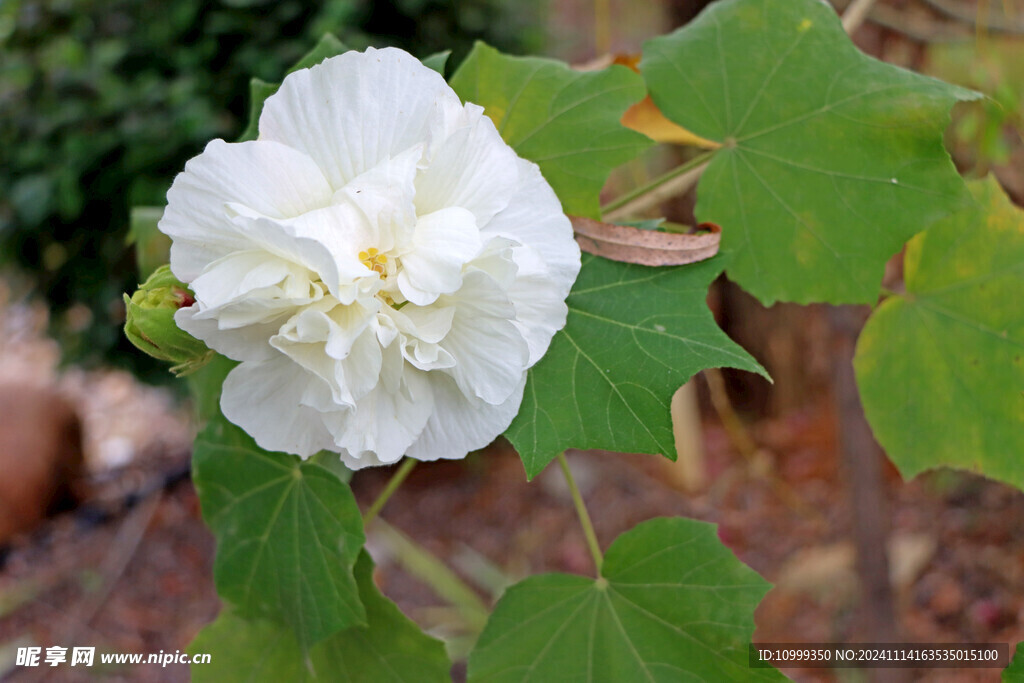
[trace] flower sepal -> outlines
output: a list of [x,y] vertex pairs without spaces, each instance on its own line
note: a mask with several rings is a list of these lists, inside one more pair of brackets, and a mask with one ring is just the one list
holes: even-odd
[[194,297],[189,288],[172,274],[168,265],[159,267],[130,297],[124,293],[126,311],[125,334],[134,346],[152,357],[175,364],[169,371],[178,376],[184,376],[194,372],[208,363],[216,355],[204,343],[181,329],[175,322],[174,315],[178,309],[194,304]]

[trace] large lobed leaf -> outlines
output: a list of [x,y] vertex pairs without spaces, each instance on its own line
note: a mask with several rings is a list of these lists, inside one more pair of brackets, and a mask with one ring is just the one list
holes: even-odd
[[722,271],[721,257],[684,267],[654,268],[612,262],[584,254],[584,266],[568,301],[570,311],[566,327],[556,335],[547,354],[530,372],[522,406],[507,434],[522,458],[528,477],[534,477],[559,453],[567,448],[598,448],[625,452],[660,453],[674,459],[675,451],[670,412],[671,395],[694,374],[704,368],[726,366],[764,373],[757,363],[718,328],[705,302],[709,283]]
[[937,224],[910,242],[905,257],[905,294],[889,298],[873,313],[859,339],[855,363],[864,410],[876,436],[900,471],[911,476],[926,469],[945,465],[973,470],[1024,488],[1024,305],[1024,212],[1012,205],[994,179],[972,183],[971,189],[979,205]]
[[558,61],[532,57],[524,58],[505,55],[482,43],[478,42],[450,80],[450,84],[463,100],[482,105],[505,140],[521,156],[538,164],[545,178],[557,194],[566,213],[600,218],[599,193],[613,167],[633,158],[651,142],[648,138],[620,125],[619,121],[626,109],[645,95],[642,79],[627,68],[618,66],[595,72],[577,72]]
[[681,681],[784,680],[776,670],[748,668],[748,647],[754,630],[753,610],[771,585],[740,562],[717,539],[713,525],[680,518],[646,521],[619,537],[608,550],[600,579],[554,573],[531,577],[510,588],[500,600],[469,659],[469,682],[492,683],[539,681],[640,681],[673,683]]
[[952,104],[978,94],[874,60],[859,52],[847,37],[833,9],[819,0],[720,0],[683,29],[646,42],[641,69],[655,103],[668,118],[696,134],[722,144],[699,182],[697,218],[723,226],[722,249],[732,253],[727,275],[766,304],[779,300],[800,302],[873,303],[877,298],[885,262],[913,235],[964,204],[966,192],[941,142]]
[[196,440],[193,458],[193,475],[205,520],[219,540],[214,572],[218,593],[235,606],[242,617],[265,617],[289,625],[302,646],[308,646],[344,628],[365,623],[366,618],[352,570],[364,541],[360,511],[349,488],[328,470],[292,455],[263,451],[247,434],[218,414],[211,418]]
[[214,623],[204,628],[190,646],[189,653],[214,653],[211,663],[192,666],[192,677],[195,682],[228,683],[248,681],[334,681],[350,683],[427,683],[448,681],[449,662],[442,643],[426,635],[377,589],[373,582],[373,562],[363,551],[354,567],[361,600],[366,608],[366,625],[345,629],[313,647],[306,655],[292,634],[278,624],[263,620],[244,620],[226,609]]

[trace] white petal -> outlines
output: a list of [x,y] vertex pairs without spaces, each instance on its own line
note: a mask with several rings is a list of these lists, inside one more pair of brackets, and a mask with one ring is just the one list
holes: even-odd
[[439,145],[428,166],[416,179],[416,208],[421,215],[437,211],[445,207],[454,206],[465,208],[473,213],[479,225],[484,225],[508,205],[509,201],[519,188],[518,158],[513,150],[502,140],[491,119],[483,114],[483,110],[475,105],[467,105],[466,113],[467,123],[455,131]]
[[516,308],[516,325],[528,344],[529,356],[527,367],[532,367],[546,352],[555,333],[564,327],[567,319],[568,308],[564,300],[552,295],[552,288],[549,280],[545,278],[522,277],[516,280],[516,284],[508,293]]
[[468,397],[457,387],[452,379],[440,373],[431,373],[431,377],[435,408],[420,436],[406,452],[409,456],[422,461],[463,458],[467,453],[485,447],[506,430],[520,410],[525,380],[525,375],[510,396],[501,405],[493,405]]
[[250,215],[238,215],[233,220],[250,241],[250,248],[255,246],[279,258],[301,266],[313,272],[339,301],[349,304],[362,290],[357,281],[366,277],[371,283],[376,281],[377,277],[358,260],[358,252],[367,247],[358,245],[373,241],[375,232],[360,211],[353,207],[335,205],[309,212],[293,219],[272,219]]
[[308,278],[303,278],[303,282],[292,286],[293,278],[289,276],[281,285],[254,292],[250,297],[233,302],[218,308],[205,308],[194,317],[198,320],[212,319],[217,321],[220,330],[227,331],[251,325],[275,322],[279,325],[285,321],[281,317],[291,315],[298,308],[321,300],[328,295],[322,283],[311,283]]
[[[426,374],[411,368],[401,369],[402,387],[397,391],[390,391],[382,384],[361,399],[353,410],[328,414],[323,417],[335,439],[336,449],[341,449],[343,461],[352,469],[395,462],[400,459],[423,430],[435,406],[431,386]],[[392,356],[385,366],[403,362],[400,356]]]
[[502,237],[491,237],[480,252],[467,266],[481,271],[490,276],[504,291],[512,286],[519,270],[515,257],[515,249],[522,246],[515,241]]
[[203,341],[210,348],[233,360],[244,361],[253,361],[266,360],[274,357],[279,354],[269,345],[268,340],[277,330],[286,318],[282,316],[277,320],[230,329],[221,329],[219,321],[215,318],[199,318],[200,312],[198,305],[180,309],[176,312],[174,318],[177,325],[194,337]]
[[448,333],[451,328],[456,309],[452,306],[445,307],[439,306],[422,307],[418,306],[409,306],[399,310],[386,307],[382,309],[382,315],[386,315],[395,321],[397,329],[405,335],[430,343],[436,343],[442,340]]
[[479,253],[482,245],[479,231],[473,213],[458,207],[449,207],[421,217],[416,225],[411,251],[402,255],[402,269],[398,277],[398,286],[403,296],[417,306],[425,306],[435,302],[439,295],[454,292],[462,285],[462,266]]
[[280,355],[273,359],[260,362],[245,362],[232,370],[224,381],[220,404],[225,417],[249,433],[261,448],[286,452],[308,457],[325,448],[333,448],[335,442],[323,424],[321,413],[300,403],[309,383],[318,381],[286,357]]
[[224,208],[229,203],[244,205],[255,213],[276,218],[290,217],[329,204],[332,191],[323,174],[311,158],[289,147],[272,142],[227,143],[222,140],[214,140],[208,144],[203,153],[189,161],[175,180],[167,196],[168,204],[158,228],[172,238],[171,265],[176,277],[188,282],[197,277],[207,264],[231,252],[251,246],[232,221],[233,214]]
[[548,267],[534,249],[524,245],[511,249],[517,266],[516,276],[506,292],[516,309],[516,325],[528,343],[530,351],[529,367],[534,365],[546,352],[555,333],[565,326],[568,310],[561,287],[553,285]]
[[[455,366],[455,359],[438,344],[450,331],[456,308],[432,306],[424,307],[412,305],[398,310],[386,306],[382,307],[379,317],[382,326],[395,331],[395,337],[400,336],[400,347],[402,355],[412,366],[425,371],[449,368]],[[382,345],[390,344],[391,340],[381,338]]]
[[571,224],[562,211],[560,203],[535,164],[519,159],[518,163],[521,180],[519,190],[506,208],[480,229],[484,237],[503,236],[534,249],[548,267],[554,291],[564,300],[580,270],[580,250],[574,239]]
[[433,119],[443,118],[446,110],[462,110],[461,102],[442,77],[402,50],[391,48],[377,50],[369,47],[365,53],[349,52],[312,67],[288,75],[277,92],[265,101],[259,124],[260,140],[275,140],[301,150],[315,159],[335,190],[382,161],[429,139]]
[[337,203],[351,203],[363,212],[369,224],[374,226],[376,234],[374,246],[381,252],[387,252],[399,245],[405,245],[411,238],[416,221],[416,208],[414,204],[415,187],[414,182],[425,145],[419,144],[393,157],[387,159],[356,177],[334,194],[333,201]]
[[515,309],[497,283],[482,271],[471,271],[466,274],[463,288],[455,296],[447,296],[439,301],[439,305],[454,305],[456,309],[451,329],[440,345],[457,361],[454,367],[444,371],[451,375],[464,393],[493,405],[503,404],[515,390],[525,373],[529,355],[527,343],[513,322]]
[[427,371],[453,368],[457,363],[453,356],[439,344],[426,342],[411,338],[402,348],[403,357],[414,367]]
[[330,402],[326,402],[323,394],[313,394],[311,399],[317,402],[309,404],[324,412],[342,405],[355,405],[356,401],[371,391],[378,382],[381,366],[381,349],[371,323],[376,319],[376,310],[364,308],[358,305],[340,306],[331,301],[321,305],[311,306],[297,314],[282,327],[280,333],[270,339],[270,344],[311,373],[322,379],[331,391]]
[[318,300],[323,297],[324,287],[310,281],[311,272],[265,252],[245,251],[227,256],[208,265],[203,274],[193,281],[192,286],[196,294],[197,304],[176,312],[175,319],[179,326],[217,351],[235,360],[261,360],[274,355],[266,341],[293,312],[295,308]]
[[[247,297],[268,298],[290,291],[307,302],[316,294],[311,291],[311,271],[279,258],[265,251],[249,250],[234,253],[211,264],[190,285],[202,308],[206,310],[226,305]],[[292,306],[290,296],[284,305]]]

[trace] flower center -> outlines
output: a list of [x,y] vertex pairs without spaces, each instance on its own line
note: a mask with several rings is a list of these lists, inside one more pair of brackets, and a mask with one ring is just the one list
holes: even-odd
[[386,255],[381,253],[375,248],[369,248],[368,250],[359,252],[358,257],[363,265],[378,274],[381,279],[387,279],[388,275],[388,270],[387,265],[388,259]]
[[[399,268],[399,259],[389,259],[387,255],[381,252],[376,248],[370,248],[358,253],[359,260],[365,267],[377,274],[378,278],[385,282],[382,289],[376,293],[377,297],[390,307],[398,309],[406,303],[404,297],[400,297],[393,279],[390,285],[386,283],[390,275],[395,275]],[[399,300],[395,301],[397,296]]]

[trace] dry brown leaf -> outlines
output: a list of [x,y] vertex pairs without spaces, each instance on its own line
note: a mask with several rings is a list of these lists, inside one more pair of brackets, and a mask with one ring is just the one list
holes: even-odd
[[715,224],[705,223],[698,226],[702,232],[695,234],[668,233],[610,224],[582,217],[570,216],[579,246],[585,252],[616,261],[651,266],[664,266],[688,264],[710,258],[718,252],[721,228]]
[[716,149],[722,146],[718,143],[698,136],[667,119],[657,107],[648,95],[642,100],[629,108],[624,114],[620,121],[622,125],[643,134],[657,142],[670,143],[709,149]]
[[[667,119],[648,96],[629,108],[624,114],[620,121],[622,125],[638,132],[658,142],[678,144],[706,149],[716,149],[722,146],[719,143],[700,137]],[[621,65],[639,73],[638,65],[641,54],[616,53],[603,55],[585,63],[576,64],[572,67],[579,71],[591,71],[603,69],[613,65]]]
[[[641,133],[658,142],[671,143],[708,149],[716,149],[720,147],[719,143],[698,136],[666,118],[654,103],[649,95],[626,111],[620,121],[622,125]],[[613,54],[612,63],[622,65],[638,72],[639,54]]]

